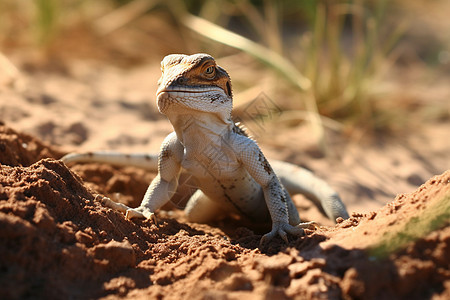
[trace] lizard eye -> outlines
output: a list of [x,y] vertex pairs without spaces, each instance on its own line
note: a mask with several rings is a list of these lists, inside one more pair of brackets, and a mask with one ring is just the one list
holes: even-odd
[[206,75],[210,76],[214,75],[215,71],[215,70],[214,66],[208,66],[210,67],[206,68],[205,73]]

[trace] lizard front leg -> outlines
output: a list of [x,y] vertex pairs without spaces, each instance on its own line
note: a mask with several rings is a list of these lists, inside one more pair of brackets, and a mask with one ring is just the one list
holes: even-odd
[[126,209],[126,216],[128,219],[139,218],[145,218],[150,219],[156,222],[156,218],[154,212],[170,200],[175,193],[178,185],[178,179],[181,168],[181,161],[183,157],[184,149],[182,145],[177,138],[174,132],[167,136],[162,145],[160,151],[158,158],[158,174],[149,186],[139,207],[132,209],[133,208]]
[[287,192],[281,184],[278,178],[260,149],[254,141],[245,137],[240,137],[241,142],[236,144],[238,150],[238,156],[246,169],[256,182],[261,185],[264,194],[264,198],[272,220],[272,230],[263,236],[260,242],[261,245],[270,240],[278,234],[288,244],[287,233],[298,236],[303,235],[303,228],[310,228],[315,222],[300,223],[295,226],[289,223],[288,198]]
[[303,228],[314,228],[316,224],[315,221],[296,224],[295,226],[289,223],[288,207],[287,206],[288,196],[286,191],[276,176],[273,176],[267,185],[263,187],[264,197],[270,213],[272,221],[272,230],[263,236],[260,242],[261,247],[266,242],[270,240],[278,234],[287,244],[288,242],[287,233],[297,236],[300,236],[304,234]]

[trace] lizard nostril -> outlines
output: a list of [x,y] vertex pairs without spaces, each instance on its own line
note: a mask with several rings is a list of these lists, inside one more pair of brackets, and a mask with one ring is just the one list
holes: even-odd
[[183,77],[181,77],[176,80],[178,84],[185,84],[186,83],[186,79]]

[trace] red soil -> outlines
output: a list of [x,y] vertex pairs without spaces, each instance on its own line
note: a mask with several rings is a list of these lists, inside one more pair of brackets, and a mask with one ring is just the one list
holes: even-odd
[[[2,125],[0,129],[0,265],[0,299],[42,298],[77,299],[106,297],[190,299],[219,298],[253,298],[370,299],[450,299],[450,234],[449,219],[450,171],[430,179],[414,193],[401,195],[376,212],[364,215],[353,214],[349,220],[341,220],[335,227],[323,227],[298,239],[291,238],[288,246],[278,238],[265,248],[259,249],[258,245],[262,230],[229,218],[210,225],[186,223],[181,211],[160,212],[158,227],[149,221],[129,221],[121,214],[104,207],[93,200],[96,192],[112,195],[117,191],[125,195],[120,198],[132,205],[153,175],[134,169],[118,169],[107,166],[89,165],[73,167],[83,179],[57,160],[63,153],[57,149]],[[386,237],[418,220],[426,222],[434,224],[431,230],[425,230],[422,235],[387,253],[376,247]],[[435,221],[436,212],[441,213],[441,219]]]

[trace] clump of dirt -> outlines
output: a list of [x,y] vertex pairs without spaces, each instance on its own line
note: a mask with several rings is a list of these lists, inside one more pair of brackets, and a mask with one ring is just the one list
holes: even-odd
[[139,206],[141,200],[149,184],[154,177],[155,174],[150,173],[140,169],[130,167],[128,168],[123,168],[97,163],[89,163],[70,166],[72,170],[85,180],[86,186],[96,191],[128,206],[133,207]]
[[18,133],[10,127],[5,126],[3,122],[0,121],[0,144],[1,164],[12,166],[28,166],[40,159],[51,157],[61,157],[64,153],[54,147],[50,147],[29,135],[22,133]]
[[[39,298],[140,298],[197,299],[212,298],[235,299],[244,297],[265,298],[348,298],[362,298],[366,299],[397,298],[421,299],[432,297],[450,298],[450,256],[450,236],[448,198],[450,194],[450,171],[431,179],[412,194],[399,195],[395,200],[380,210],[366,215],[356,214],[332,227],[322,227],[315,231],[307,231],[304,237],[291,240],[288,246],[278,237],[263,248],[258,247],[261,235],[230,218],[210,225],[177,222],[180,212],[160,212],[158,226],[146,220],[129,221],[121,214],[104,207],[93,200],[96,190],[125,193],[133,171],[109,168],[89,173],[89,166],[80,169],[88,182],[84,181],[60,161],[61,152],[30,137],[1,125],[0,130],[0,258],[0,299]],[[407,230],[413,227],[428,228],[416,236]],[[406,235],[412,238],[400,240],[395,247],[386,242]],[[122,176],[118,183],[108,182],[115,176]]]

